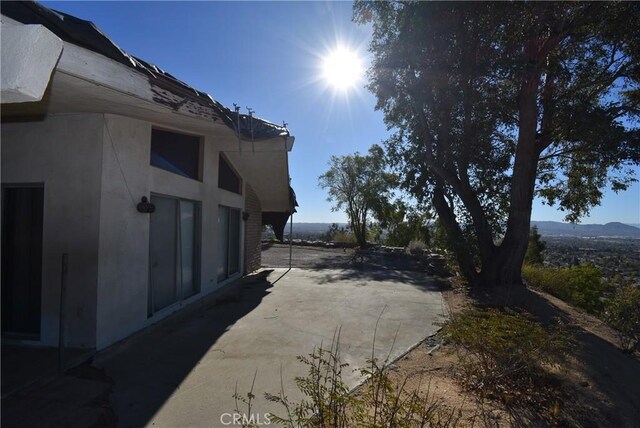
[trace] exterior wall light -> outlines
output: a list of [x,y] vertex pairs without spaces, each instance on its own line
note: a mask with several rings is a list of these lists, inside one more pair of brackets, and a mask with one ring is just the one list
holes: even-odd
[[249,219],[250,215],[250,213],[245,211],[242,214],[242,218],[245,222],[246,221]]
[[141,197],[141,202],[137,204],[137,210],[142,213],[153,213],[155,210],[155,205],[149,202],[146,196]]

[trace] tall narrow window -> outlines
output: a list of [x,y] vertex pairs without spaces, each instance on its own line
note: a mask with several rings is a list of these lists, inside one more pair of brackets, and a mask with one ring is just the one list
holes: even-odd
[[239,176],[224,157],[220,154],[219,162],[218,187],[229,191],[234,193],[241,194],[241,186],[242,182]]
[[152,129],[151,148],[151,165],[179,175],[197,180],[200,180],[201,150],[201,139],[198,137],[167,131],[156,129]]
[[199,249],[198,245],[199,227],[199,206],[196,202],[152,195],[152,202],[156,207],[155,212],[151,214],[150,245],[150,278],[148,316],[172,304],[196,294],[198,290],[198,269]]
[[218,281],[224,280],[240,271],[240,209],[223,206],[219,206],[218,213]]

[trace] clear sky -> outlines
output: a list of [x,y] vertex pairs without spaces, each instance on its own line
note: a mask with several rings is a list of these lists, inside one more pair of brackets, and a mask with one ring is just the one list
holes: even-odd
[[[346,90],[336,89],[323,76],[324,59],[339,46],[345,46],[362,57],[363,67],[367,67],[370,29],[351,23],[352,2],[42,2],[46,6],[93,22],[122,49],[158,66],[188,84],[207,93],[225,105],[239,104],[246,114],[246,107],[252,108],[257,116],[276,123],[286,121],[296,140],[289,162],[292,181],[300,205],[295,222],[346,222],[344,213],[332,212],[324,190],[319,188],[317,179],[326,169],[330,156],[366,151],[373,143],[379,143],[389,135],[380,112],[375,111],[375,98],[364,88],[365,78]],[[593,210],[591,217],[582,222],[603,223],[614,221],[640,224],[640,187],[637,183],[629,190],[620,194],[606,193],[602,206]],[[562,221],[563,213],[534,201],[533,219]]]

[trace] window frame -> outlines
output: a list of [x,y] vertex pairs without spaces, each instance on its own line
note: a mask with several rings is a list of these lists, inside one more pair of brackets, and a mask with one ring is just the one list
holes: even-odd
[[[204,137],[201,135],[163,127],[154,125],[151,128],[149,148],[149,164],[150,166],[190,180],[194,180],[199,182],[203,182],[204,152]],[[151,156],[153,152],[153,134],[154,130],[189,137],[196,138],[198,141],[197,177],[195,178],[169,170],[153,164]]]
[[[223,152],[219,152],[218,163],[218,177],[217,188],[235,194],[239,195],[243,195],[244,181],[241,174],[237,170],[233,164],[229,159]],[[238,181],[238,192],[222,187],[221,188],[220,171],[220,167],[221,161],[224,161],[228,166],[233,174],[237,177]]]
[[[177,300],[167,306],[157,309],[154,308],[153,291],[152,256],[153,245],[152,240],[151,227],[149,231],[149,240],[148,244],[149,252],[148,268],[147,307],[147,318],[151,318],[158,313],[161,313],[202,293],[202,285],[201,281],[202,269],[202,240],[203,218],[203,205],[202,201],[171,195],[154,192],[151,192],[151,197],[162,198],[175,201],[175,217],[176,225],[175,248],[176,253],[180,251],[182,235],[180,228],[180,202],[183,201],[194,203],[194,216],[193,259],[194,257],[193,275],[194,293],[187,295],[184,292],[184,285],[181,280],[179,285],[176,276],[175,281],[175,285],[178,296]],[[174,262],[174,267],[176,274],[178,268],[178,263],[177,258]]]

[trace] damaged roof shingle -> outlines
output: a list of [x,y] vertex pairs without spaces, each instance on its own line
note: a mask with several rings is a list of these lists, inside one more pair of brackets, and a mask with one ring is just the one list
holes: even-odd
[[[45,7],[32,1],[22,2],[0,2],[2,14],[24,24],[37,24],[42,25],[65,41],[100,54],[146,75],[153,89],[153,100],[175,110],[189,103],[187,111],[198,116],[214,120],[220,119],[229,127],[238,133],[244,140],[265,140],[281,136],[290,136],[286,127],[279,126],[259,118],[237,113],[226,107],[207,94],[188,85],[156,66],[129,54],[120,48],[92,23]],[[212,112],[208,112],[196,105],[208,108]]]

